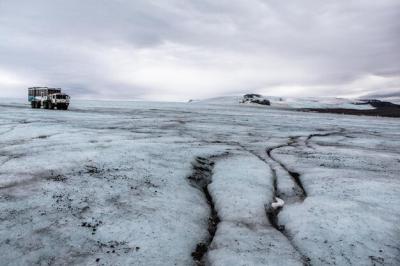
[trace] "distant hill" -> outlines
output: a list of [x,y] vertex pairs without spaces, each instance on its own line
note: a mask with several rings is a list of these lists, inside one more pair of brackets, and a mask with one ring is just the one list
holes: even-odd
[[[314,108],[337,108],[356,109],[363,110],[370,109],[374,109],[374,107],[359,100],[351,99],[340,98],[330,97],[286,97],[266,96],[255,94],[257,99],[261,99],[268,100],[271,107],[278,108],[291,109]],[[266,108],[270,107],[267,105],[258,104],[257,101],[249,101],[248,98],[244,96],[226,96],[222,97],[212,98],[201,100],[191,101],[191,103],[215,104],[232,105],[244,105],[265,106]],[[252,94],[246,94],[249,95],[254,95]]]
[[[207,104],[230,105],[247,105],[258,106],[264,108],[269,108],[290,109],[300,111],[312,112],[331,113],[357,115],[396,117],[400,117],[400,105],[394,103],[389,101],[384,101],[369,97],[365,97],[357,99],[353,99],[329,97],[285,97],[265,96],[257,94],[248,94],[241,96],[229,96],[193,101],[189,101],[193,104]],[[390,96],[398,95],[395,93],[391,93]],[[386,98],[382,97],[382,99],[390,99]],[[269,104],[261,104],[267,102]]]
[[367,109],[363,110],[359,109],[337,108],[332,109],[322,108],[313,108],[303,109],[303,111],[311,111],[325,113],[334,113],[341,114],[360,115],[377,116],[392,117],[400,117],[400,105],[391,102],[374,99],[359,100],[361,101],[357,105],[364,105],[373,106],[375,109]]
[[399,90],[394,91],[379,93],[368,94],[361,97],[359,98],[362,99],[377,99],[382,101],[386,101],[397,104],[400,104],[400,89],[397,89]]

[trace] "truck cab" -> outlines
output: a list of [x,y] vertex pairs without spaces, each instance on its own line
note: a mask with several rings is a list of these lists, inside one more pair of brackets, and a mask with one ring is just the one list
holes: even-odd
[[45,109],[53,109],[57,108],[59,110],[67,110],[69,106],[70,101],[70,97],[66,94],[61,92],[60,88],[36,87],[28,88],[28,100],[30,103],[32,108],[39,108],[43,107]]
[[54,108],[50,108],[51,107],[53,106],[58,108],[56,109],[67,110],[69,105],[69,101],[70,97],[66,94],[62,93],[55,93],[48,96],[50,97],[49,101],[50,105],[49,106],[49,109],[53,109]]

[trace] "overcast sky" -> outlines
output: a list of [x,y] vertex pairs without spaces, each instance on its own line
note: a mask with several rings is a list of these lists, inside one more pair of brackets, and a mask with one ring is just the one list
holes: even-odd
[[268,95],[292,96],[357,96],[370,93],[394,93],[400,91],[400,0],[359,1],[345,0],[341,1],[299,0],[288,1],[272,0],[82,0],[0,0],[0,96],[13,97],[24,97],[28,86],[55,86],[65,88],[69,94],[76,98],[112,99],[183,100],[256,92]]

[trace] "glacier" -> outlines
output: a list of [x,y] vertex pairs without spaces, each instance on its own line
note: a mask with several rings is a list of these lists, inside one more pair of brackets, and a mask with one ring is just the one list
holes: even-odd
[[[73,101],[69,111],[31,109],[21,100],[0,99],[0,260],[2,265],[276,265],[400,265],[400,119],[298,112],[281,108],[228,104],[221,97],[219,101],[187,103],[96,101]],[[276,198],[283,200],[285,205],[270,209]],[[194,252],[201,247],[200,257],[194,259]],[[211,224],[211,204],[216,216]],[[195,178],[201,186],[195,185],[189,177]]]

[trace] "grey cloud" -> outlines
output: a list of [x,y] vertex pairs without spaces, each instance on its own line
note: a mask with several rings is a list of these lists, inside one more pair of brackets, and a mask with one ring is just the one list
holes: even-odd
[[[392,78],[400,75],[400,20],[400,1],[388,0],[370,2],[358,0],[348,1],[318,1],[314,0],[296,1],[259,0],[215,1],[167,1],[88,0],[84,1],[38,0],[0,0],[0,90],[7,89],[2,87],[1,72],[14,73],[23,80],[12,89],[19,90],[19,86],[37,82],[68,87],[78,96],[114,98],[120,95],[129,98],[153,96],[162,100],[164,94],[177,99],[220,95],[250,90],[275,91],[278,86],[302,87],[285,93],[316,95],[347,95],[378,92],[387,86],[400,88],[399,80]],[[358,84],[371,75],[391,79],[360,88]],[[154,68],[154,75],[142,76]],[[164,73],[170,73],[171,78],[166,77]]]
[[373,94],[375,93],[365,95],[364,97],[370,97],[374,98],[379,97],[379,98],[388,97],[400,97],[400,93],[398,90],[397,92],[381,93],[377,93]]

